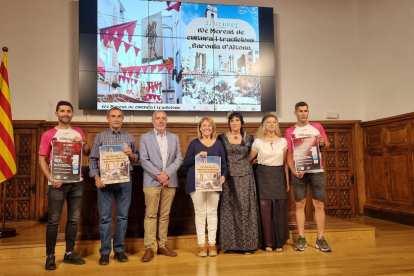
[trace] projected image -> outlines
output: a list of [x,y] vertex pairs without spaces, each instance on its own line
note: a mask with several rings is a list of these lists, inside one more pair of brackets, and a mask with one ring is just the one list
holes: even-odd
[[200,4],[166,1],[109,0],[98,0],[97,68],[97,109],[107,109],[116,106],[126,110],[153,110],[157,109],[184,110],[223,111],[234,110],[260,111],[261,105],[260,65],[258,8],[251,7]]

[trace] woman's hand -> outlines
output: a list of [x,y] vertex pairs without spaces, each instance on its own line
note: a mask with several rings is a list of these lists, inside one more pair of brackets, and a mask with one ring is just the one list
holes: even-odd
[[207,152],[206,151],[202,151],[195,156],[197,157],[201,157],[199,156],[203,157],[207,157]]
[[225,181],[225,176],[221,176],[221,179],[220,184],[222,185]]

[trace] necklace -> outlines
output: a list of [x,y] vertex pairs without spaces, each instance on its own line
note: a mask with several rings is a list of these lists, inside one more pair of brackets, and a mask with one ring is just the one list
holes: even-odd
[[233,137],[236,141],[239,137],[238,134],[233,134],[230,132],[229,131],[229,135],[233,135]]

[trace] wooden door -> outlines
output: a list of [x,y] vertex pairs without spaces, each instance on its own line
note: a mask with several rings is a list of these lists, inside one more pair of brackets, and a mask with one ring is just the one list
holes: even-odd
[[[14,129],[14,135],[17,166],[17,172],[15,176],[6,181],[6,193],[5,216],[6,221],[14,221],[31,220],[35,219],[35,213],[36,199],[35,195],[36,191],[36,169],[37,165],[36,161],[37,153],[37,145],[36,141],[37,133],[36,129]],[[2,214],[3,204],[1,201],[0,210],[0,219],[2,219]],[[0,197],[2,200],[3,196],[3,188],[1,188]]]

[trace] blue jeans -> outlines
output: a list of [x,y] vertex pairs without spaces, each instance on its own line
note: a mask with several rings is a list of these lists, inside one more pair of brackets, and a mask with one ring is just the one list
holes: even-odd
[[62,187],[56,188],[50,185],[48,187],[48,222],[46,232],[46,254],[48,255],[55,254],[56,238],[57,240],[59,223],[61,218],[62,209],[66,200],[67,203],[67,218],[65,235],[66,245],[66,252],[74,252],[75,243],[78,226],[78,222],[82,205],[82,201],[85,187],[82,180],[81,182],[71,183],[66,183],[61,186]]
[[126,247],[123,243],[127,229],[128,217],[128,213],[131,200],[131,182],[132,181],[114,184],[108,184],[103,188],[97,188],[98,196],[98,204],[100,221],[99,224],[101,243],[100,254],[110,254],[112,250],[111,247],[111,225],[113,210],[114,199],[116,203],[116,208],[115,212],[116,218],[115,231],[113,241],[114,253],[125,252]]

